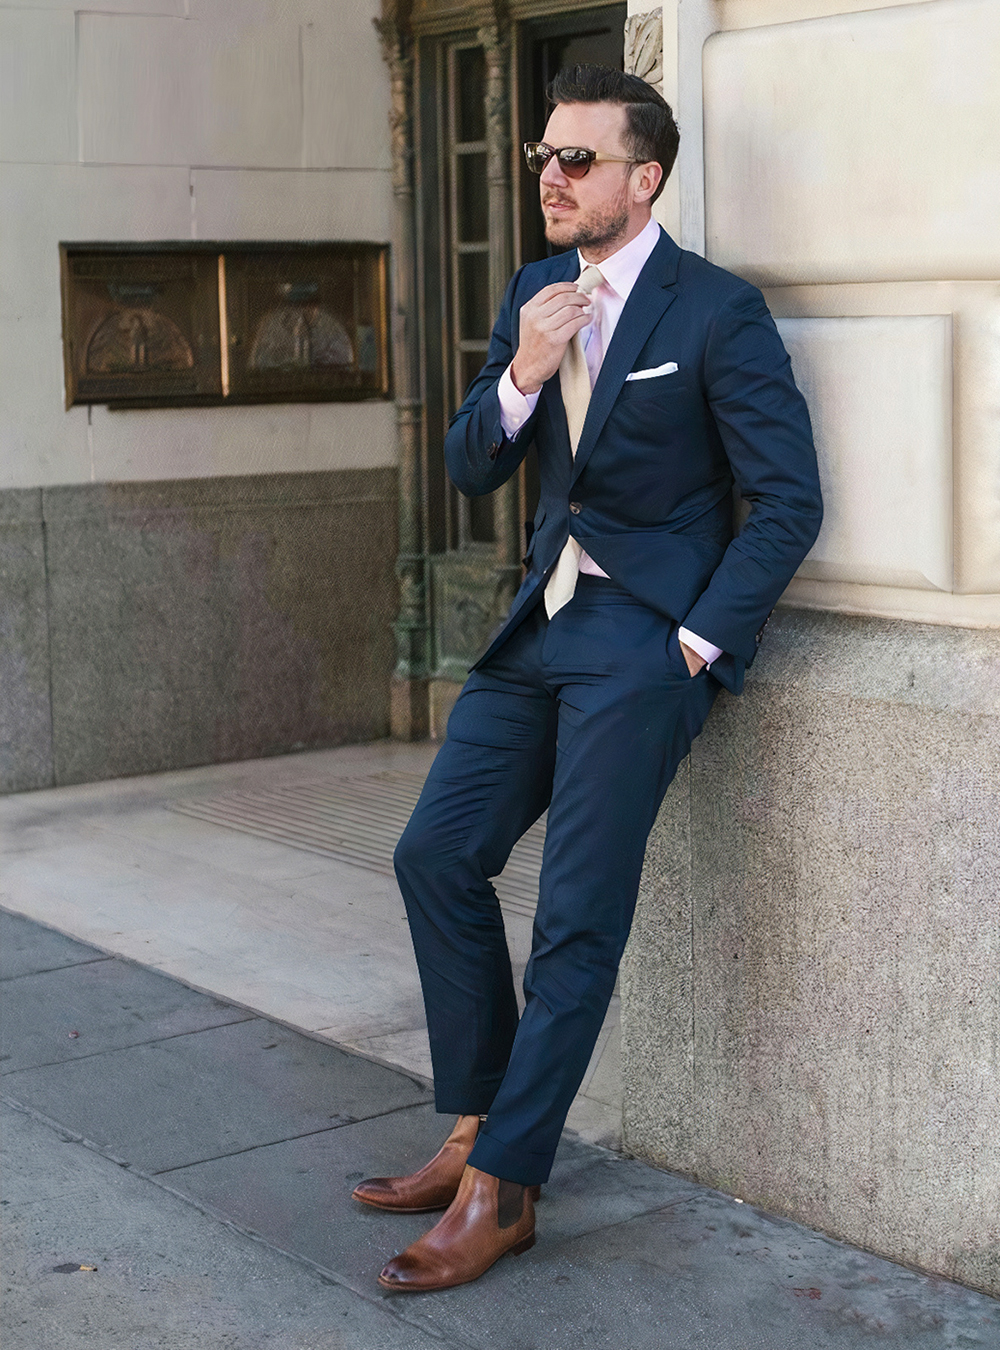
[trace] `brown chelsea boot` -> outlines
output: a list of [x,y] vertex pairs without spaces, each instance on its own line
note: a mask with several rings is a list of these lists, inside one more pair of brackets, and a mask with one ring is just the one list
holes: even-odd
[[534,1206],[530,1187],[499,1179],[466,1165],[455,1199],[435,1227],[386,1264],[377,1281],[385,1289],[400,1292],[424,1292],[446,1289],[477,1279],[505,1253],[521,1254],[535,1243]]
[[466,1162],[478,1134],[480,1123],[479,1115],[462,1115],[440,1150],[426,1165],[408,1176],[372,1178],[361,1182],[353,1192],[353,1199],[376,1208],[408,1213],[430,1212],[447,1208],[455,1198]]

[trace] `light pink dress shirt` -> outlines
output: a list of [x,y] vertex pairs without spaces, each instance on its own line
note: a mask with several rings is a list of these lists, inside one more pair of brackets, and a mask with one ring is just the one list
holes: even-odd
[[[641,232],[632,240],[598,265],[605,281],[592,292],[593,321],[580,331],[593,383],[627,299],[642,269],[658,241],[661,228],[652,217]],[[498,387],[502,426],[506,436],[512,441],[533,412],[540,392],[525,395],[514,385],[509,366],[501,376]],[[681,626],[678,637],[709,664],[722,654],[722,649]],[[580,571],[592,575],[606,577],[606,573],[583,551],[580,560]],[[589,264],[580,256],[580,271]]]

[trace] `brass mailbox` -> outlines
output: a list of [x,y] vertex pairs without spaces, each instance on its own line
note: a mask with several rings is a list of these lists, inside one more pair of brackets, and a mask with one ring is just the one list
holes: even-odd
[[367,243],[276,244],[173,243],[145,245],[61,244],[66,405],[100,403],[119,408],[234,403],[353,400],[389,396],[387,246]]

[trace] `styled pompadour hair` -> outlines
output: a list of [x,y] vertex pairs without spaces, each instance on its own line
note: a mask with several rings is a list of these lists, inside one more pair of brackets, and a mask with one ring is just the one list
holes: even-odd
[[672,109],[661,96],[644,79],[605,66],[593,64],[577,64],[560,71],[550,83],[546,96],[551,104],[592,103],[608,102],[624,106],[626,111],[625,147],[638,163],[657,162],[662,166],[663,175],[651,200],[656,201],[675,163],[679,142],[679,133]]

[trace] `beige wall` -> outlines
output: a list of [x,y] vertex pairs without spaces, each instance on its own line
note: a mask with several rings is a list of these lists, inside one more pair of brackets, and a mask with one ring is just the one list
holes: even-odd
[[780,325],[814,418],[828,510],[822,536],[785,599],[809,607],[971,626],[1000,626],[1000,231],[1000,79],[1000,6],[993,0],[716,0],[669,0],[664,7],[665,94],[678,109],[683,141],[676,182],[664,201],[662,220],[686,245],[763,287]]
[[1000,5],[994,0],[669,0],[664,7],[665,95],[677,106],[682,136],[679,172],[662,217],[684,245],[764,287],[813,417],[826,505],[823,531],[773,620],[740,701],[723,694],[671,790],[651,837],[636,923],[621,974],[625,1143],[633,1152],[883,1254],[1000,1295],[1000,1154],[995,1126],[1000,1036],[997,893],[1000,690],[1000,93]]
[[392,231],[387,77],[372,24],[378,0],[286,0],[102,0],[99,12],[80,12],[70,2],[0,4],[0,284],[3,290],[0,317],[0,488],[372,467],[394,462],[394,416],[389,402],[110,412],[104,407],[64,409],[58,243],[71,240],[322,239],[388,240]]

